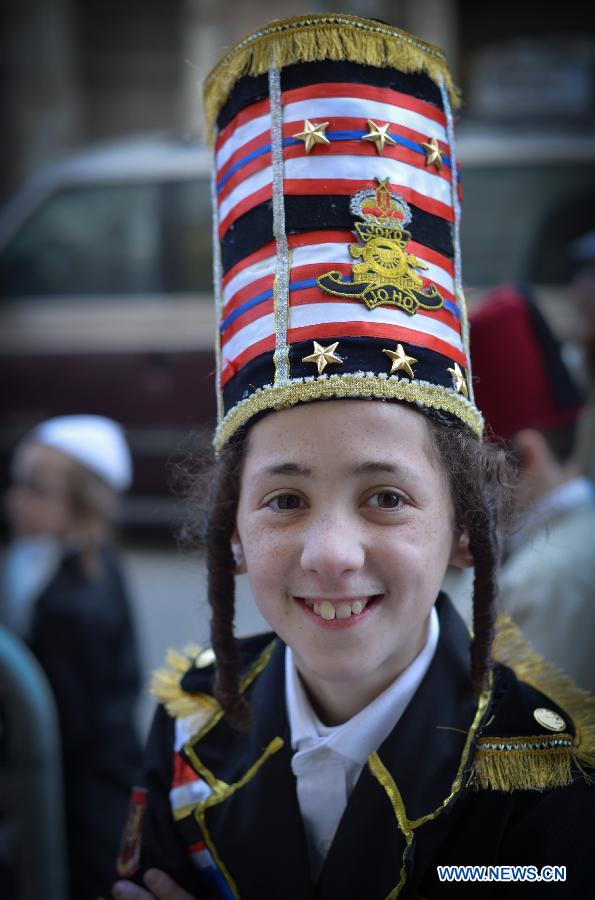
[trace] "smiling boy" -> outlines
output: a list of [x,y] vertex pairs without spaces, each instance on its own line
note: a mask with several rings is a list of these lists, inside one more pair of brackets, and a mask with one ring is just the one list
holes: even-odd
[[[567,866],[571,897],[587,891],[594,806],[584,773],[593,763],[594,702],[552,673],[505,625],[495,644],[504,666],[492,657],[501,517],[507,468],[501,452],[481,441],[482,417],[473,400],[458,232],[460,189],[452,119],[457,96],[440,50],[388,25],[352,16],[321,14],[269,24],[233,46],[206,81],[206,110],[215,135],[215,294],[221,322],[217,341],[218,459],[210,476],[205,535],[213,651],[174,657],[153,683],[160,705],[148,745],[146,792],[138,794],[119,872],[139,880],[116,885],[114,897],[358,900],[441,898],[450,890],[442,865],[484,864],[494,867],[472,896],[508,897],[497,873],[514,864]],[[246,570],[256,602],[274,632],[238,641],[234,635],[234,577]],[[440,588],[448,563],[475,567],[473,636]]]

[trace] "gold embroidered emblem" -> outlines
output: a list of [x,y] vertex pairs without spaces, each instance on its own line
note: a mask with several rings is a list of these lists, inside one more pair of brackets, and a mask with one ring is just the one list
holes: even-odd
[[339,271],[332,271],[318,277],[317,284],[325,292],[336,296],[362,300],[371,311],[380,305],[396,306],[412,316],[419,309],[437,310],[445,304],[435,285],[425,286],[421,277],[415,270],[428,270],[428,266],[406,250],[412,235],[405,229],[411,220],[411,212],[407,203],[398,195],[391,192],[388,185],[388,179],[378,180],[377,189],[363,190],[351,198],[350,210],[365,221],[355,223],[355,229],[362,244],[349,244],[350,256],[363,261],[352,266],[352,281],[344,281]]

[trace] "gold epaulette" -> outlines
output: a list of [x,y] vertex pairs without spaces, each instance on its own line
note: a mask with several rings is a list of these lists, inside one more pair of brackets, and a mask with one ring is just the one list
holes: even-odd
[[569,677],[534,652],[517,627],[508,616],[501,616],[498,621],[493,653],[495,659],[511,668],[519,680],[539,691],[555,703],[573,723],[575,735],[569,734],[560,718],[560,726],[550,734],[531,734],[513,737],[479,737],[473,765],[472,780],[479,788],[504,791],[521,790],[540,790],[568,785],[574,780],[579,769],[588,782],[592,780],[582,766],[595,767],[595,699],[587,692],[577,687]]
[[213,656],[212,651],[202,649],[196,645],[188,645],[181,653],[175,650],[168,651],[166,658],[166,665],[153,673],[150,684],[150,694],[165,706],[168,713],[177,719],[199,713],[210,716],[219,709],[219,703],[211,696],[203,693],[191,694],[181,688],[181,680],[188,670],[195,665],[201,667],[211,663]]

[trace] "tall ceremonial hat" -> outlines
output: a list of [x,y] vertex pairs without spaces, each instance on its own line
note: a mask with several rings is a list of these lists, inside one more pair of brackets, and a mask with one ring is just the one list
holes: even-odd
[[212,70],[205,83],[205,111],[214,149],[214,282],[218,313],[217,364],[218,425],[214,443],[218,450],[252,417],[301,402],[333,398],[371,398],[409,401],[480,436],[483,420],[473,401],[469,360],[467,314],[462,290],[459,236],[460,190],[453,123],[457,97],[441,50],[389,25],[349,15],[322,14],[273,22],[237,42]]
[[584,405],[584,397],[564,359],[562,347],[530,295],[516,286],[504,284],[487,293],[480,307],[471,314],[472,355],[476,397],[494,437],[509,441],[520,429],[531,428],[546,432],[554,431],[576,421]]

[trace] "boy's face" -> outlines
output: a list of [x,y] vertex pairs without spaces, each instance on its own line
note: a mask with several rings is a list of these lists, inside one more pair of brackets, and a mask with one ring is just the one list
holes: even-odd
[[277,634],[292,648],[297,666],[321,714],[328,720],[340,720],[358,711],[376,696],[415,658],[425,643],[429,615],[449,562],[467,564],[464,543],[453,532],[453,512],[446,476],[431,447],[428,425],[423,415],[404,405],[362,400],[339,400],[305,404],[266,416],[252,427],[242,474],[234,553],[246,567],[257,606]]
[[69,475],[73,464],[65,454],[29,439],[17,448],[12,465],[12,483],[6,498],[7,514],[14,537],[50,536],[62,537],[74,529],[75,523],[70,506]]

